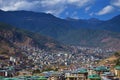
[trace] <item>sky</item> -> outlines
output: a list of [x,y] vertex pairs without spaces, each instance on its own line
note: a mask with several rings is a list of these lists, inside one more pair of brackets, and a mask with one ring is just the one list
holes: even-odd
[[57,17],[64,18],[70,17],[71,18],[78,19],[82,19],[97,18],[101,20],[106,20],[110,19],[115,16],[120,14],[120,0],[0,0],[0,9],[6,11],[12,11],[23,10],[39,12],[50,13]]

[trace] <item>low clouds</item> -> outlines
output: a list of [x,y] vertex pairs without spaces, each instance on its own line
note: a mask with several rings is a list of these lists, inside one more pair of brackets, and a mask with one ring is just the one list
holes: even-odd
[[97,13],[95,14],[100,15],[102,15],[110,13],[114,11],[114,7],[113,7],[109,5],[105,7]]
[[0,0],[0,9],[5,10],[3,11],[16,10],[29,10],[33,11],[42,12],[51,13],[57,16],[58,16],[67,9],[71,6],[77,8],[81,8],[92,4],[93,2],[94,4],[94,0]]
[[54,15],[59,16],[66,8],[64,1],[66,0],[60,1],[62,0],[42,0],[39,2],[40,6],[39,5],[40,9],[42,9],[43,12],[54,14]]

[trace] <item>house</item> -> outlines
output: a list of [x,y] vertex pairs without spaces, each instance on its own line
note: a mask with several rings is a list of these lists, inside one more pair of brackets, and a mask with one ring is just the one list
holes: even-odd
[[65,76],[66,80],[77,80],[77,76],[75,72],[69,71],[65,71],[64,74],[65,72]]
[[77,75],[79,78],[77,79],[80,79],[83,80],[81,79],[86,80],[87,79],[88,73],[87,69],[83,68],[79,69],[76,71],[78,72]]
[[104,73],[105,72],[109,72],[110,70],[108,67],[104,66],[99,66],[93,69],[96,71],[96,74],[100,75]]
[[66,80],[87,80],[87,76],[88,74],[87,69],[81,68],[82,69],[78,69],[74,71],[67,73],[65,75]]
[[46,77],[48,77],[48,80],[66,80],[63,78],[65,78],[63,74],[63,73],[55,71],[49,71],[51,72],[46,72]]
[[13,68],[14,69],[13,67],[6,67],[8,68],[1,69],[0,72],[0,76],[8,77],[12,77],[14,74]]
[[8,76],[8,74],[7,70],[0,70],[0,76],[4,76],[4,77]]
[[91,75],[96,73],[94,69],[94,67],[89,67],[88,70],[88,74]]
[[120,66],[116,66],[114,69],[115,71],[115,75],[120,78]]
[[26,76],[31,75],[33,74],[31,72],[22,70],[23,71],[19,71],[19,75],[22,76],[28,75]]
[[114,80],[115,75],[113,73],[109,72],[104,72],[101,76],[102,79],[105,80]]

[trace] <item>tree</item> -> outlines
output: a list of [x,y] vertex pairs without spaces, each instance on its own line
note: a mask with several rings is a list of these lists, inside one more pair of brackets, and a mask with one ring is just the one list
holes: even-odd
[[40,73],[40,71],[41,70],[37,69],[32,72],[33,74],[36,73]]
[[116,65],[119,65],[120,67],[120,58],[116,60]]
[[118,56],[119,58],[120,54],[119,52],[115,52],[114,54],[117,58]]

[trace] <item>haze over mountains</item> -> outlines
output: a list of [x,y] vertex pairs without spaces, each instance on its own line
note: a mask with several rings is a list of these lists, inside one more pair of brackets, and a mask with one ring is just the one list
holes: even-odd
[[70,44],[75,45],[85,46],[94,47],[111,47],[118,48],[119,45],[120,47],[120,15],[117,16],[112,18],[112,19],[105,21],[99,20],[94,18],[86,20],[78,19],[70,19],[72,18],[62,19],[58,18],[50,14],[40,13],[33,12],[29,11],[11,11],[3,12],[5,11],[0,11],[0,22],[3,22],[14,26],[20,28],[28,30],[34,32],[39,33],[46,36],[49,36],[62,43],[64,43],[68,45]]

